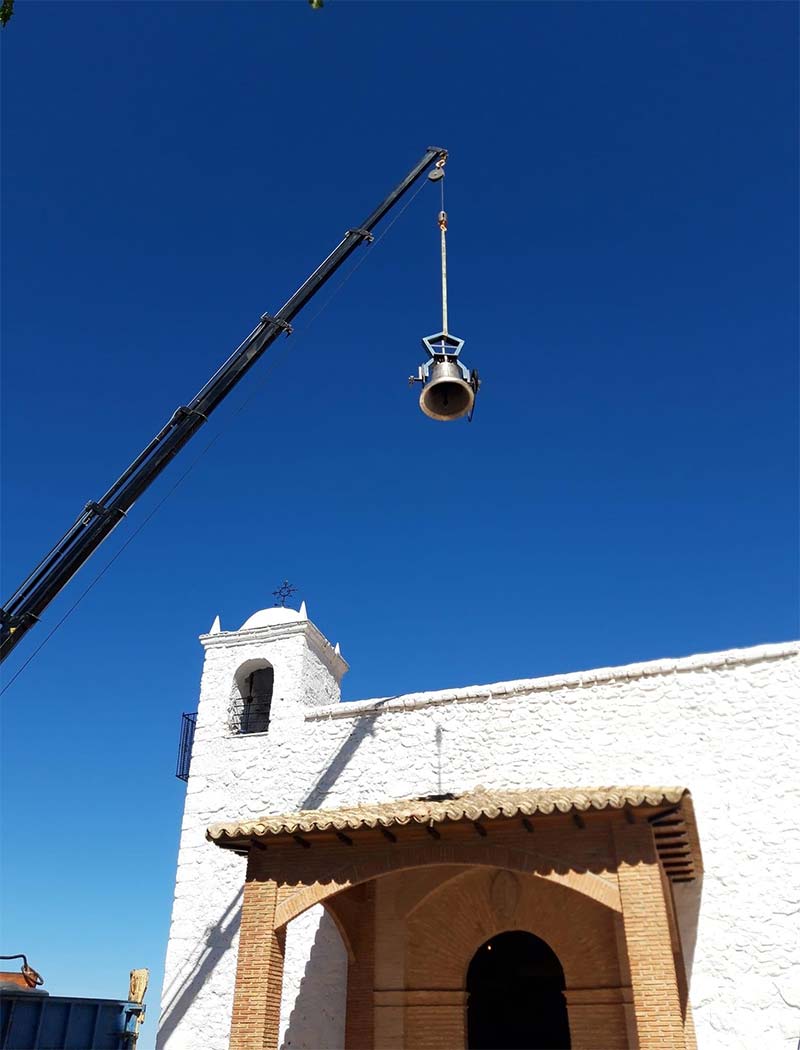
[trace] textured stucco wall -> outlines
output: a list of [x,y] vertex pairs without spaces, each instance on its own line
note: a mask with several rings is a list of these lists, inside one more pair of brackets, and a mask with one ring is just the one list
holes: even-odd
[[347,952],[334,921],[322,905],[315,905],[288,924],[284,965],[279,1044],[282,1050],[344,1050],[345,1015],[342,1005],[346,1002],[347,979]]
[[[796,758],[800,707],[800,645],[783,645],[339,706],[330,653],[296,627],[216,636],[208,647],[182,833],[159,1038],[162,1050],[223,1050],[227,1043],[237,947],[237,924],[245,862],[205,842],[207,824],[240,816],[467,790],[479,785],[496,788],[664,784],[690,787],[706,866],[698,930],[686,926],[696,886],[677,887],[687,906],[678,901],[685,951],[691,956],[696,933],[690,992],[701,1050],[761,1047],[794,1050],[800,1032],[800,975],[797,964],[800,838],[800,788]],[[233,738],[224,727],[232,677],[242,661],[264,656],[275,665],[274,718],[269,734]]]

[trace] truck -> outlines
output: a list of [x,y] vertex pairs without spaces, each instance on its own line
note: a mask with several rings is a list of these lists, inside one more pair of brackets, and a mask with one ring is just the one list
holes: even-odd
[[21,971],[0,971],[0,1050],[134,1050],[138,1038],[139,1028],[145,1017],[144,997],[148,976],[148,970],[132,970],[128,998],[121,1000],[51,995],[42,988],[43,979],[28,963],[25,954],[13,956],[0,956],[0,960],[22,959]]

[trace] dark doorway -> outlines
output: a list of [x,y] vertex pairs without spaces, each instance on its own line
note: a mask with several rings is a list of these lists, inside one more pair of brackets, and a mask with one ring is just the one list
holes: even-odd
[[565,985],[563,971],[557,956],[544,941],[530,933],[513,931],[500,934],[488,941],[477,951],[470,964],[467,977],[468,1007],[468,1047],[472,1050],[569,1050],[571,1045],[564,990]]

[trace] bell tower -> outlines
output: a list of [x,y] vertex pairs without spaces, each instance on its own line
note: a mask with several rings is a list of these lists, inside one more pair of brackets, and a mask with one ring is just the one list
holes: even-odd
[[295,726],[307,708],[337,703],[340,698],[340,682],[348,667],[337,646],[333,646],[308,618],[305,603],[297,610],[282,606],[264,609],[250,616],[237,631],[221,631],[218,617],[209,633],[199,638],[206,652],[201,682],[195,747],[210,737],[238,737],[267,733],[281,738]]
[[[245,868],[243,859],[208,846],[206,827],[232,813],[244,815],[295,810],[306,791],[310,727],[305,717],[309,710],[339,702],[341,679],[349,667],[339,652],[309,619],[304,602],[298,610],[281,606],[256,611],[235,631],[223,631],[217,617],[209,632],[200,637],[205,654],[184,809],[158,1041],[159,1050],[194,1050],[198,1047],[227,1045],[232,1004],[240,912]],[[191,989],[191,1003],[186,999],[186,988]]]

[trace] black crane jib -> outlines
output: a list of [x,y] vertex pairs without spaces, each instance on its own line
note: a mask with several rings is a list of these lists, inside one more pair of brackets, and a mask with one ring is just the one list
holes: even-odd
[[430,146],[416,165],[360,226],[348,230],[343,239],[275,315],[264,314],[256,327],[188,404],[177,408],[167,423],[99,500],[88,503],[64,535],[0,610],[0,661],[6,657],[35,623],[49,604],[122,519],[135,502],[160,474],[265,351],[283,332],[290,333],[292,320],[362,242],[372,240],[372,230],[430,167],[447,156],[447,150]]

